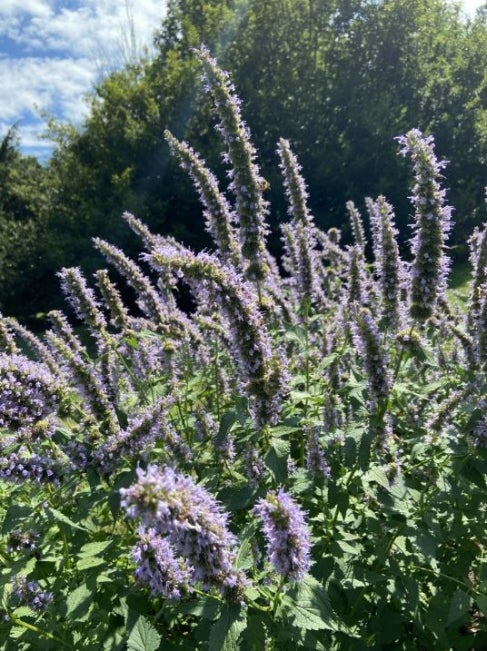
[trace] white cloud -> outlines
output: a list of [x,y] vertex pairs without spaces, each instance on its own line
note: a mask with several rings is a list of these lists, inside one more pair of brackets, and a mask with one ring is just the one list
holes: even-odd
[[82,99],[89,92],[100,73],[118,67],[131,58],[150,48],[154,32],[160,26],[164,13],[165,0],[0,0],[0,136],[14,122],[20,122],[23,148],[30,149],[45,126],[38,116],[40,111],[78,125],[88,110]]
[[51,11],[52,3],[47,0],[2,0],[0,8],[0,16],[10,16],[18,14],[41,15],[50,15]]
[[25,58],[18,60],[0,60],[0,77],[1,81],[0,96],[0,116],[4,119],[15,120],[19,115],[28,114],[35,115],[38,111],[47,112],[55,112],[61,118],[67,119],[79,110],[82,100],[82,96],[90,86],[95,74],[94,64],[89,59],[57,59]]

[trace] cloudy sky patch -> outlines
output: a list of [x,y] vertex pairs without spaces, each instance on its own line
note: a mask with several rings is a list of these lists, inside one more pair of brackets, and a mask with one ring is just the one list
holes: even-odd
[[80,125],[89,110],[85,98],[100,75],[119,66],[145,50],[150,51],[154,32],[160,25],[164,15],[165,0],[0,0],[0,137],[14,124],[18,125],[23,151],[45,159],[53,146],[42,138],[45,127],[45,116],[53,116],[62,121]]

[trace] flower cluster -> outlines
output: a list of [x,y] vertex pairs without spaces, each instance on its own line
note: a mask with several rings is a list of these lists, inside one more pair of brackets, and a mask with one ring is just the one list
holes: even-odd
[[445,204],[445,191],[439,185],[440,172],[446,165],[446,161],[438,161],[434,153],[434,140],[432,136],[424,137],[419,130],[414,129],[397,139],[402,146],[401,152],[404,156],[410,154],[414,164],[415,182],[411,199],[415,209],[415,231],[411,244],[414,257],[411,270],[412,274],[410,292],[410,315],[420,321],[424,321],[433,315],[438,299],[443,296],[446,288],[446,279],[450,263],[445,253],[445,244],[451,225],[451,207]]
[[148,258],[156,268],[176,268],[185,279],[193,283],[217,304],[228,321],[231,335],[230,339],[246,393],[253,398],[253,415],[257,425],[275,422],[279,412],[280,402],[287,388],[288,379],[284,360],[279,351],[272,351],[270,337],[258,307],[258,300],[251,285],[246,281],[231,267],[222,265],[214,256],[204,253],[195,255],[189,250],[174,249],[167,246],[155,248]]
[[137,582],[141,585],[148,588],[153,596],[162,596],[170,599],[179,600],[192,593],[193,568],[189,567],[183,557],[176,556],[174,548],[167,538],[161,536],[155,528],[140,528],[138,534],[138,541],[133,550],[132,557],[136,564],[134,575]]
[[105,474],[111,472],[120,458],[124,457],[134,460],[148,453],[158,440],[163,442],[166,452],[178,460],[188,460],[191,456],[191,451],[178,434],[168,419],[167,411],[173,401],[169,399],[163,398],[130,419],[127,428],[109,437],[93,454],[93,460],[99,470]]
[[362,218],[360,213],[356,207],[353,201],[348,201],[346,205],[349,215],[350,223],[356,246],[358,246],[362,254],[365,255],[365,250],[367,242],[365,236],[365,231]]
[[356,310],[354,319],[351,323],[353,341],[362,358],[367,376],[368,384],[371,396],[370,404],[375,405],[379,399],[388,397],[391,386],[391,380],[388,368],[388,362],[387,355],[380,339],[380,334],[377,326],[369,310],[365,308],[360,308]]
[[240,102],[227,72],[219,68],[215,59],[211,57],[207,49],[203,48],[195,52],[204,67],[204,76],[221,120],[218,128],[228,148],[226,159],[232,166],[228,174],[231,179],[230,188],[236,196],[236,211],[239,221],[239,230],[242,255],[248,262],[245,272],[248,279],[259,281],[264,279],[269,274],[269,268],[265,241],[268,229],[265,219],[267,211],[267,203],[263,198],[263,189],[264,183],[255,160],[256,151],[250,140],[249,130],[242,118],[240,110]]
[[30,453],[25,446],[20,446],[16,452],[11,452],[8,456],[0,457],[0,478],[4,480],[17,482],[21,483],[28,479],[37,483],[52,483],[58,486],[62,477],[69,473],[72,468],[71,463],[66,459],[53,457],[52,455],[44,454]]
[[78,268],[63,268],[58,274],[61,280],[61,285],[64,292],[75,313],[81,321],[84,321],[95,338],[100,343],[100,339],[106,330],[107,324],[104,316],[100,309],[100,304],[96,298],[94,291],[87,285],[86,280]]
[[234,230],[234,224],[238,221],[237,217],[225,197],[220,191],[216,177],[206,168],[204,163],[187,143],[180,142],[167,130],[164,135],[170,146],[172,152],[178,159],[181,167],[188,171],[199,194],[202,203],[205,208],[206,228],[213,238],[222,259],[240,268],[240,254]]
[[40,613],[46,611],[53,599],[53,593],[43,590],[37,581],[28,581],[26,576],[22,575],[15,575],[12,579],[12,591],[22,604],[27,606],[33,610]]
[[278,492],[269,491],[265,498],[261,498],[254,507],[254,512],[262,522],[268,557],[278,574],[290,581],[300,581],[309,569],[311,564],[310,557],[311,544],[309,531],[305,521],[305,515],[290,495],[281,488]]
[[61,399],[62,385],[53,375],[44,364],[32,361],[21,355],[0,353],[0,427],[12,429],[31,428],[37,423],[45,419],[57,410]]
[[314,427],[312,428],[308,428],[304,431],[307,435],[306,446],[306,463],[308,471],[312,477],[319,479],[326,479],[330,477],[331,471],[325,457],[324,451],[319,440],[319,428]]
[[15,529],[10,532],[7,542],[7,551],[12,552],[24,551],[26,550],[33,554],[37,551],[38,545],[39,535],[36,531],[29,529],[27,530]]
[[381,309],[383,321],[395,329],[400,327],[402,319],[401,290],[404,285],[404,265],[399,255],[399,249],[396,237],[398,232],[394,225],[394,213],[392,207],[383,196],[379,196],[377,201],[367,200],[367,204],[372,227],[374,246],[375,269],[379,282],[381,298]]
[[284,240],[288,250],[288,270],[291,275],[291,280],[295,283],[300,303],[307,302],[323,303],[324,299],[320,283],[319,267],[321,262],[317,254],[316,247],[315,229],[312,216],[306,204],[308,195],[305,183],[300,172],[300,166],[287,140],[280,139],[278,149],[286,193],[289,203],[288,212],[292,218],[292,222],[283,228]]
[[[140,520],[139,541],[135,553],[143,564],[143,569],[138,572],[145,582],[162,594],[175,596],[178,590],[181,595],[189,589],[189,582],[200,582],[204,591],[208,591],[213,587],[229,598],[237,598],[246,584],[245,575],[234,568],[236,539],[228,528],[228,517],[205,488],[197,484],[189,477],[176,473],[171,467],[159,468],[153,465],[145,471],[137,469],[138,481],[129,488],[121,490],[122,506],[126,511],[128,517]],[[168,549],[169,544],[170,552],[163,556],[163,549]],[[162,547],[158,537],[166,541]]]

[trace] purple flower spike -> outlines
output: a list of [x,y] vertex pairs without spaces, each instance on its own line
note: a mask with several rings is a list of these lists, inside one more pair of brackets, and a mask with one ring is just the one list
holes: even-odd
[[256,151],[250,140],[250,132],[242,117],[240,109],[240,101],[226,71],[219,68],[215,59],[211,57],[207,49],[203,47],[195,52],[203,67],[205,80],[213,98],[213,102],[221,120],[218,129],[222,135],[228,151],[224,159],[232,165],[228,173],[231,180],[229,188],[234,193],[236,200],[235,206],[240,226],[239,230],[242,256],[248,261],[245,273],[249,280],[262,281],[269,273],[268,255],[266,247],[266,236],[269,229],[265,219],[268,211],[267,203],[263,198],[264,180],[261,176],[256,160]]
[[[184,560],[184,565],[179,566],[181,571],[191,571],[192,580],[201,582],[203,590],[208,591],[215,586],[225,597],[237,598],[247,583],[244,575],[233,567],[236,555],[236,537],[229,531],[227,522],[228,518],[214,498],[202,486],[195,484],[191,478],[177,473],[170,466],[161,470],[156,466],[152,465],[145,471],[138,469],[138,482],[129,488],[121,490],[122,506],[126,510],[128,517],[139,519],[151,538],[152,551],[161,544],[154,542],[153,536],[156,534],[166,539],[176,555]],[[168,567],[158,570],[167,573],[176,573],[175,564],[167,558]]]
[[309,531],[305,522],[305,514],[288,493],[281,489],[277,492],[271,490],[264,499],[260,499],[254,508],[254,512],[262,520],[264,536],[266,540],[267,554],[270,561],[278,574],[291,581],[301,581],[311,565],[310,552],[311,547]]
[[446,165],[446,161],[438,161],[434,153],[434,140],[432,136],[424,137],[419,130],[414,129],[397,139],[403,147],[399,153],[405,155],[410,154],[414,165],[415,183],[411,200],[415,208],[415,232],[410,244],[414,256],[410,292],[410,315],[422,322],[433,315],[438,299],[443,297],[446,287],[446,279],[449,267],[449,260],[444,252],[446,239],[451,226],[451,207],[444,205],[445,190],[440,187],[438,180],[441,176],[440,172]]
[[391,388],[391,379],[388,367],[388,358],[380,339],[380,334],[377,326],[369,310],[365,308],[361,308],[356,311],[354,319],[351,323],[353,342],[362,357],[368,381],[371,405],[376,405],[378,400],[382,398],[387,398]]
[[192,578],[192,568],[188,567],[184,559],[177,557],[169,541],[157,533],[155,529],[151,528],[146,531],[142,528],[138,534],[139,540],[133,550],[132,555],[137,564],[134,575],[137,582],[150,589],[152,596],[162,595],[167,598],[177,600],[192,592],[191,584]]

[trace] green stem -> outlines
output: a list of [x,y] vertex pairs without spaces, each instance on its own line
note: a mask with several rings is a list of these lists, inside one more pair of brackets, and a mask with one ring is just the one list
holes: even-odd
[[438,578],[439,577],[446,579],[456,584],[461,586],[465,591],[469,593],[475,598],[476,594],[473,588],[470,587],[460,580],[445,574],[441,572],[437,572],[431,569],[424,567],[413,565],[409,565],[410,568],[416,570],[425,572],[433,575]]
[[285,577],[281,577],[279,585],[277,590],[273,598],[271,607],[272,613],[272,617],[275,618],[275,615],[281,599],[282,591],[284,587],[285,583]]
[[218,371],[219,353],[218,340],[215,336],[214,345],[214,360],[213,364],[214,372],[215,392],[216,402],[216,411],[218,423],[220,422],[221,415],[220,398],[220,393],[218,385]]
[[71,645],[67,643],[60,638],[48,632],[43,630],[36,626],[18,618],[9,611],[6,612],[11,622],[17,626],[19,626],[36,633],[40,636],[56,642],[60,644],[65,648],[74,649]]

